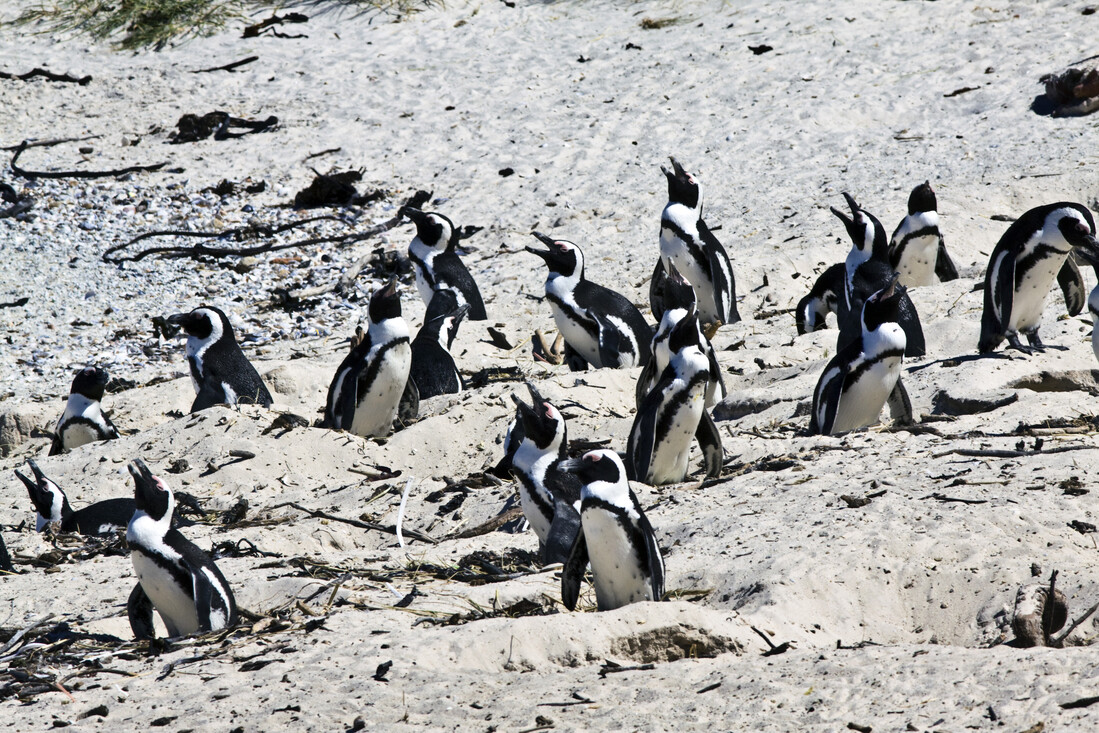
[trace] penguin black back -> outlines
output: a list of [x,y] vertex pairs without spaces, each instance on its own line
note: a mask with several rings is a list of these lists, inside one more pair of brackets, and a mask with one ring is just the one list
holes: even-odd
[[251,403],[270,407],[273,400],[260,375],[241,350],[227,316],[218,308],[204,305],[189,312],[172,315],[167,320],[170,324],[178,326],[188,335],[186,352],[196,396],[190,412],[195,412],[220,403],[232,404]]
[[421,400],[438,395],[459,393],[465,386],[449,349],[457,333],[461,321],[471,309],[467,303],[459,304],[452,289],[437,290],[429,304],[424,318],[424,322],[411,345],[411,357],[410,378],[415,381]]
[[34,475],[33,480],[16,470],[15,474],[25,485],[36,512],[36,531],[44,531],[50,523],[60,523],[60,532],[74,532],[87,536],[104,536],[126,527],[135,510],[135,500],[127,498],[115,498],[94,503],[77,511],[73,510],[64,491],[53,481],[46,476],[32,458],[26,460]]

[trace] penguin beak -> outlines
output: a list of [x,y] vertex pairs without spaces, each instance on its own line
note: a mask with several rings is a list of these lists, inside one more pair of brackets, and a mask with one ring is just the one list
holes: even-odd
[[539,232],[532,232],[532,235],[549,247],[549,251],[543,250],[529,246],[525,247],[525,250],[542,258],[548,265],[554,259],[558,248],[556,242],[553,238]]
[[29,491],[32,499],[35,498],[38,488],[37,483],[26,476],[18,470],[14,470],[15,475],[23,482]]
[[[892,277],[887,287],[882,292],[881,298],[883,300],[891,298],[897,293],[899,278],[899,273],[895,272]],[[902,293],[903,291],[903,285],[902,287]]]
[[427,214],[416,208],[405,206],[399,210],[398,215],[402,217],[407,218],[415,224],[419,224],[427,221]]
[[544,403],[546,401],[535,386],[530,382],[526,382],[526,386],[534,404],[537,405]]
[[156,480],[151,471],[142,459],[136,458],[128,465],[128,469],[135,482],[135,488],[146,486],[155,485]]
[[852,217],[857,217],[860,209],[858,205],[852,196],[847,192],[843,192],[842,194],[847,202],[849,207],[851,211]]
[[395,276],[389,280],[379,293],[380,296],[384,298],[392,298],[397,296],[397,280]]
[[47,479],[45,475],[34,460],[28,458],[26,462],[31,469],[37,481],[41,482],[42,480]]

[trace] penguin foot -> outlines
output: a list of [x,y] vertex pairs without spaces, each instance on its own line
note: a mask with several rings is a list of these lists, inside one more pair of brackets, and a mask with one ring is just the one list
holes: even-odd
[[1007,337],[1008,344],[1008,348],[1016,349],[1027,355],[1033,355],[1045,349],[1041,345],[1035,346],[1034,345],[1026,346],[1022,344],[1017,334],[1012,334]]

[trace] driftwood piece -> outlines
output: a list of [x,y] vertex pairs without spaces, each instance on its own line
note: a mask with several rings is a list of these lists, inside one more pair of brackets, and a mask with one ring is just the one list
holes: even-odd
[[258,23],[246,27],[241,38],[255,38],[266,33],[281,38],[301,38],[308,37],[303,34],[290,35],[274,30],[275,26],[286,24],[298,24],[307,22],[309,17],[300,13],[292,12],[281,16],[274,14],[270,17]]
[[116,170],[98,171],[50,171],[46,172],[25,170],[16,165],[17,160],[26,149],[33,146],[28,141],[24,141],[15,149],[10,165],[13,172],[18,176],[31,180],[38,178],[58,179],[65,178],[91,179],[95,178],[116,177],[135,172],[156,172],[168,164],[167,162],[142,166],[132,166]]
[[37,147],[51,147],[60,144],[71,142],[80,142],[100,138],[100,135],[87,135],[89,136],[62,138],[56,138],[38,141],[32,141],[24,140],[20,144],[4,147],[0,149],[8,152],[19,150],[20,148],[27,149]]
[[[269,508],[272,510],[284,507],[289,507],[314,517],[342,523],[364,529],[384,532],[397,536],[396,528],[365,521],[344,518],[318,510],[309,509],[294,502],[284,502]],[[418,531],[403,529],[403,535],[429,544],[437,544],[437,540]]]
[[59,74],[37,67],[32,70],[23,74],[13,74],[9,72],[0,72],[0,79],[27,81],[33,78],[40,77],[46,78],[48,81],[68,83],[74,83],[85,86],[91,82],[92,77],[88,75],[81,77],[75,77],[68,74]]
[[258,60],[259,56],[251,56],[222,66],[206,68],[192,71],[191,73],[206,73],[218,71],[226,71],[232,73],[234,73],[237,68],[254,62]]

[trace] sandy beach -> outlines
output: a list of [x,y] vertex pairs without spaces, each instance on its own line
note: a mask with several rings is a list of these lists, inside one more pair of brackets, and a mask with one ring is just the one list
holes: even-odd
[[[161,169],[100,178],[21,178],[5,158],[0,180],[34,202],[27,214],[0,219],[0,303],[28,302],[0,309],[0,530],[17,572],[0,575],[0,728],[15,730],[386,730],[1087,731],[1099,728],[1099,619],[1087,619],[1057,648],[1019,648],[1011,625],[1018,589],[1056,579],[1074,620],[1099,600],[1097,509],[1089,472],[1099,464],[1098,375],[1088,312],[1070,318],[1056,289],[1046,301],[1041,338],[1061,349],[976,359],[985,266],[1007,223],[1035,206],[1066,200],[1099,209],[1095,118],[1038,115],[1039,78],[1092,56],[1097,18],[1077,3],[805,2],[451,3],[400,18],[302,6],[308,22],[280,28],[296,38],[241,38],[243,25],[158,51],[119,52],[85,37],[0,28],[0,71],[19,75],[37,67],[91,81],[0,80],[0,145],[10,154],[21,141],[74,140],[25,149],[15,165],[30,172],[104,171],[166,163]],[[523,250],[537,229],[582,247],[589,279],[621,291],[646,314],[670,154],[703,182],[706,217],[731,256],[743,321],[723,327],[713,339],[730,396],[713,410],[727,457],[721,480],[702,484],[696,445],[688,482],[664,487],[633,484],[666,557],[668,600],[598,613],[589,583],[572,614],[561,605],[560,567],[541,567],[535,533],[489,527],[516,498],[515,483],[485,476],[503,455],[503,436],[528,379],[567,416],[569,439],[625,451],[639,369],[572,371],[533,360],[531,335],[556,330],[543,294],[544,264]],[[903,375],[919,424],[877,426],[838,437],[806,435],[813,388],[836,347],[836,327],[798,336],[792,310],[823,270],[844,258],[851,243],[831,208],[849,192],[891,232],[903,216],[909,191],[927,179],[936,189],[943,233],[961,278],[910,290],[927,338],[927,356],[904,360]],[[427,208],[476,228],[462,255],[485,297],[489,321],[463,324],[451,352],[473,387],[423,402],[416,423],[380,441],[316,427],[277,428],[279,411],[319,419],[331,378],[396,252],[404,256],[415,228],[391,220],[416,191],[432,192]],[[135,643],[125,611],[135,572],[122,544],[35,534],[33,509],[15,473],[32,457],[78,507],[134,492],[125,464],[136,458],[203,506],[180,531],[217,558],[245,613],[242,626],[202,638]],[[208,303],[224,310],[275,399],[274,408],[217,406],[194,415],[182,341],[157,334],[151,320]],[[125,386],[102,400],[123,437],[48,458],[49,436],[77,367],[102,364]],[[181,115],[215,112],[276,125],[258,133],[172,144]],[[360,170],[359,204],[297,210],[292,202],[316,174]],[[290,245],[313,237],[332,239],[244,257],[134,257],[147,247]],[[410,274],[401,278],[403,315],[415,333],[426,311]],[[226,232],[237,237],[158,236],[126,244],[151,231]],[[364,257],[368,266],[342,290],[329,287]],[[17,16],[21,2],[0,0],[0,20]],[[256,56],[233,70],[202,71]],[[296,225],[271,238],[259,230]]]

